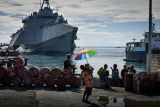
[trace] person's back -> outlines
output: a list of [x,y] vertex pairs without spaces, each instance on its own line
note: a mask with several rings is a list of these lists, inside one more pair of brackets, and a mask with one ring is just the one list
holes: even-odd
[[119,78],[119,72],[117,68],[117,64],[114,64],[113,66],[113,70],[111,67],[112,71],[112,78],[116,79]]
[[93,79],[91,73],[90,75],[90,71],[89,73],[87,70],[83,72],[84,79],[85,85],[85,87],[93,87]]
[[105,77],[105,71],[103,67],[102,67],[98,70],[97,74],[98,74],[100,79],[103,80]]
[[136,73],[136,69],[135,71],[133,64],[130,68],[131,68],[130,71],[130,73]]
[[124,65],[122,70],[121,71],[121,77],[122,77],[121,81],[120,81],[123,86],[124,86],[125,76],[128,72],[127,66],[125,65]]
[[71,67],[71,61],[66,59],[64,62],[64,69],[67,69]]
[[102,66],[97,73],[98,74],[100,79],[103,80],[109,79],[108,78],[109,74],[109,71],[107,69],[108,65],[106,63],[103,68]]
[[113,70],[111,67],[112,71],[112,79],[116,86],[117,85],[119,84],[119,72],[117,68],[117,64],[114,64],[113,66]]
[[[85,70],[87,70],[87,72],[91,75],[93,74],[93,70],[95,69],[88,64],[85,64]],[[92,77],[93,77],[94,76],[92,76]]]
[[67,69],[72,67],[72,65],[70,59],[71,58],[70,54],[67,54],[67,58],[64,62],[64,69]]
[[115,79],[119,78],[119,73],[118,69],[112,69],[112,78],[116,78]]
[[121,71],[121,76],[124,81],[125,75],[128,71],[126,65],[124,65],[123,69]]
[[91,74],[90,71],[86,70],[82,73],[84,74],[83,77],[84,75],[85,88],[82,101],[88,102],[88,99],[89,97],[92,93],[93,83],[93,79]]

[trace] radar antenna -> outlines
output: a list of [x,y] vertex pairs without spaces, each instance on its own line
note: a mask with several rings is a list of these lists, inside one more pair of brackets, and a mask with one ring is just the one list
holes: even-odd
[[131,39],[133,40],[134,43],[136,39],[135,38]]
[[42,9],[44,4],[46,4],[49,9],[50,7],[49,0],[43,0],[43,2],[41,6],[41,10]]

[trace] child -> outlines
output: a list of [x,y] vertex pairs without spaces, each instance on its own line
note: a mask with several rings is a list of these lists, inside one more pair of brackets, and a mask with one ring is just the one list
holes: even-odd
[[86,68],[84,72],[83,71],[83,76],[85,84],[85,88],[82,101],[88,103],[88,99],[91,94],[92,94],[93,82],[92,73],[91,75],[90,69]]

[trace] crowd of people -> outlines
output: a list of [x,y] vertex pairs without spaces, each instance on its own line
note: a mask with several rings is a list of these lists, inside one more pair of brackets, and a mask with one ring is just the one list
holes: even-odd
[[[103,64],[105,65],[99,69],[97,73],[99,75],[99,79],[103,81],[104,81],[105,85],[105,88],[110,89],[111,89],[111,79],[112,79],[113,84],[116,84],[114,85],[119,86],[120,84],[124,86],[125,76],[125,74],[130,73],[136,73],[136,71],[133,65],[129,67],[128,68],[125,64],[122,69],[120,73],[117,67],[117,64],[114,64],[112,69],[112,67],[111,66],[112,73],[110,76],[110,74],[108,69],[108,65],[107,64]],[[94,68],[89,65],[90,64],[84,64],[86,65],[82,65],[80,66],[81,72],[81,76],[82,78],[84,83],[85,89],[83,96],[83,100],[82,101],[88,102],[88,97],[91,95],[93,86],[93,74],[92,76]],[[109,78],[109,76],[113,77],[111,78]],[[121,79],[120,77],[119,75],[121,75]]]
[[[113,84],[116,84],[114,85],[119,86],[121,84],[123,86],[124,86],[125,76],[125,74],[130,73],[136,73],[136,71],[133,65],[128,67],[125,65],[124,64],[122,71],[121,69],[120,73],[117,67],[117,64],[114,64],[112,69],[112,67],[111,66],[112,74],[111,75],[112,79],[111,77]],[[103,80],[105,82],[106,88],[110,88],[110,80],[109,76],[110,76],[108,68],[107,70],[108,66],[106,63],[103,68],[102,66],[98,71],[97,73],[99,76],[100,80]],[[121,74],[121,79],[120,77]]]
[[[136,73],[136,71],[133,65],[128,67],[125,65],[124,65],[122,70],[119,72],[117,65],[118,64],[114,64],[112,68],[111,66],[112,73],[111,76],[108,69],[108,65],[106,64],[104,64],[104,66],[100,68],[97,72],[98,76],[99,74],[99,79],[103,81],[105,83],[105,87],[109,89],[111,88],[111,78],[112,80],[112,84],[116,84],[114,85],[119,86],[119,84],[122,84],[124,87],[125,75],[125,74],[130,73]],[[88,99],[91,94],[92,94],[93,82],[93,74],[92,76],[94,68],[89,65],[90,64],[84,64],[86,65],[82,65],[80,66],[81,72],[81,78],[85,88],[83,95],[82,101],[84,102],[88,102]],[[73,74],[75,70],[75,66],[72,64],[71,60],[71,57],[68,53],[67,58],[64,62],[64,69],[73,69]],[[121,74],[121,79],[120,77]],[[111,77],[110,79],[109,76]]]

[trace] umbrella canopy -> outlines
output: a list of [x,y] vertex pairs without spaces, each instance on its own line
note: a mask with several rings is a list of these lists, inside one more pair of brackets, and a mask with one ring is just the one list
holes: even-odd
[[[85,49],[85,50],[78,52],[75,57],[75,60],[81,60],[86,59],[86,60],[91,57],[95,55],[96,54],[98,53],[94,50],[92,49]],[[88,61],[87,60],[87,62],[88,62]]]

